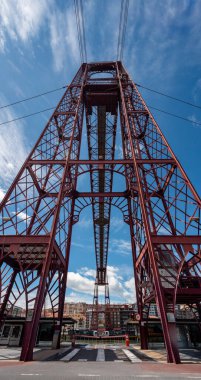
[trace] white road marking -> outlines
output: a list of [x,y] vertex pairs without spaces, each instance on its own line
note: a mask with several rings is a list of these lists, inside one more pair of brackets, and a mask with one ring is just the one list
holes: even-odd
[[136,375],[137,379],[138,377],[141,378],[159,378],[159,376],[155,375]]
[[22,373],[21,376],[42,376],[42,374],[38,374],[36,373],[37,374],[27,373]]
[[100,377],[100,375],[98,374],[78,374],[79,377]]
[[[184,359],[190,360],[194,359],[194,360],[196,359],[191,356],[187,354],[181,353],[180,354],[180,358],[186,360]],[[197,359],[198,361],[200,360],[198,359]]]
[[98,351],[96,361],[103,362],[105,361],[105,354],[104,349],[98,349]]
[[79,349],[75,349],[69,353],[59,360],[62,361],[69,361],[81,350]]
[[142,362],[142,360],[141,360],[135,356],[132,352],[127,349],[122,349],[122,350],[124,353],[132,363]]

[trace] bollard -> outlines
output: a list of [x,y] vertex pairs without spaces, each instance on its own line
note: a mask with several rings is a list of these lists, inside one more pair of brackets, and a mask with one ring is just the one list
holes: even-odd
[[126,333],[125,337],[125,341],[126,347],[129,347],[130,342],[129,337]]

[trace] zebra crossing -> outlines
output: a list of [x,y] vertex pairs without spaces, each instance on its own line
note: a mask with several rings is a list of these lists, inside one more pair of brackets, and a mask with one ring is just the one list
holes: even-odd
[[122,350],[132,363],[136,363],[139,362],[137,363],[141,362],[141,359],[140,359],[129,350],[127,349],[122,349]]
[[142,360],[137,357],[131,350],[116,346],[113,347],[111,346],[108,347],[104,345],[102,346],[94,346],[86,345],[88,346],[73,349],[61,358],[59,360],[63,362],[75,361],[82,362],[93,361],[100,362],[104,362],[108,361],[112,362],[124,362],[126,361],[132,363],[140,363]]
[[80,350],[81,349],[75,349],[73,350],[62,358],[61,360],[64,361],[69,361],[76,355],[77,355]]
[[98,350],[96,361],[103,362],[105,361],[105,354],[104,349],[101,348],[99,349]]

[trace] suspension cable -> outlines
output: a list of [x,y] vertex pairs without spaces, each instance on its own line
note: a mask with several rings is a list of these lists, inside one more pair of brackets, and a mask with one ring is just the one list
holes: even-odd
[[[65,86],[60,87],[44,92],[19,100],[20,101],[15,101],[11,103],[1,106],[0,105],[0,109],[6,108],[17,104],[21,103],[38,98],[39,97],[64,89],[68,87],[68,85],[63,85]],[[196,104],[180,98],[174,97],[170,95],[163,92],[160,92],[151,88],[143,86],[143,85],[136,83],[135,84],[136,86],[155,93],[160,95],[185,104],[196,108],[201,109],[201,106],[197,105]]]
[[174,97],[165,93],[161,92],[158,91],[142,85],[137,83],[135,83],[136,86],[144,89],[155,93],[171,99],[188,105],[196,108],[201,109],[201,106],[195,104],[180,98]]
[[18,101],[1,106],[0,105],[0,109],[3,109],[17,104],[25,102],[31,100],[35,99],[44,95],[46,95],[60,90],[63,89],[67,88],[67,85],[51,90],[41,93],[37,94],[38,95],[33,95],[33,96],[22,99]]
[[[150,105],[146,105],[149,106],[147,107],[154,110],[165,114],[182,120],[194,125],[201,126],[201,122],[191,120],[184,117],[183,116],[172,113],[165,110],[160,109]],[[55,107],[52,107],[48,108],[25,115],[0,123],[0,126],[3,125],[7,124],[20,120],[36,115],[37,115],[44,112],[52,110],[55,110]]]
[[80,22],[79,16],[78,1],[76,0],[74,0],[74,7],[76,20],[77,30],[78,41],[80,56],[81,62],[83,62],[84,61],[83,50],[81,37]]
[[121,0],[120,18],[119,27],[118,39],[117,48],[117,60],[119,59],[120,53],[121,36],[121,28],[122,24],[123,12],[123,8],[124,0]]
[[81,62],[87,61],[86,41],[85,30],[84,15],[83,8],[83,4],[82,0],[74,0],[74,8],[76,21],[77,29],[78,42],[80,54]]
[[117,48],[117,60],[121,60],[123,59],[123,55],[125,42],[126,32],[128,15],[129,1],[130,0],[121,0],[120,18],[119,27],[118,39]]
[[84,14],[83,6],[83,2],[84,1],[80,0],[80,8],[81,12],[82,26],[83,43],[84,48],[84,52],[85,62],[87,62],[87,57],[86,42],[85,29]]
[[124,17],[124,21],[122,35],[122,44],[120,54],[120,60],[123,60],[123,55],[125,42],[126,30],[127,24],[128,12],[129,0],[127,0],[125,6]]

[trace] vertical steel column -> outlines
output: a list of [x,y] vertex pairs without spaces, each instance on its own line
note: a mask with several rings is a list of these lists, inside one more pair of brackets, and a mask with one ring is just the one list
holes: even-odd
[[[175,303],[190,305],[200,320],[201,284],[201,263],[200,259],[201,241],[201,202],[194,188],[170,147],[146,105],[136,86],[129,77],[121,62],[103,62],[82,65],[59,103],[32,151],[22,167],[0,206],[0,264],[4,265],[2,271],[7,290],[4,294],[4,298],[0,315],[1,320],[8,304],[14,287],[18,288],[15,302],[22,294],[16,281],[16,271],[21,271],[19,276],[26,299],[26,321],[21,360],[31,360],[41,313],[45,297],[49,293],[55,322],[54,347],[59,348],[73,224],[78,220],[81,209],[90,204],[92,205],[94,228],[97,277],[94,296],[96,326],[98,326],[98,286],[106,286],[106,306],[109,310],[109,292],[106,278],[111,207],[114,197],[120,200],[113,202],[124,213],[124,222],[129,223],[138,309],[140,316],[141,345],[145,350],[148,346],[146,322],[149,314],[149,304],[156,301],[158,307],[167,351],[168,362],[180,363],[176,336]],[[81,160],[79,160],[84,106],[86,112],[89,159],[84,162],[90,175],[91,192],[82,193],[83,201],[76,211],[75,200],[81,193],[76,192],[79,170],[83,171]],[[117,162],[115,162],[115,141],[118,107],[119,102],[122,135],[123,157],[117,172],[126,176],[126,192],[112,192],[113,176]],[[103,77],[103,73],[111,74],[111,77]],[[85,197],[90,197],[90,201],[86,201]],[[100,73],[100,77],[92,77]]]
[[[72,234],[72,231],[74,220],[75,196],[73,196],[71,205],[70,218],[68,229],[68,235],[66,247],[65,261],[66,265],[63,277],[61,284],[61,288],[59,288],[59,303],[58,318],[58,322],[55,327],[56,337],[53,342],[54,342],[53,347],[60,348],[60,342],[62,326],[64,306],[66,289],[68,271],[70,254]],[[77,119],[78,129],[76,138],[79,142],[77,149],[76,157],[73,157],[78,159],[80,157],[80,153],[82,137],[83,117],[84,109],[84,105],[83,105],[80,119]],[[71,191],[75,194],[76,193],[78,174],[78,166],[74,166],[76,167],[69,168],[69,176],[72,180],[74,177],[74,183]],[[79,106],[83,101],[84,91],[84,87],[86,79],[87,73],[87,66],[86,66],[80,95]]]
[[[131,202],[131,198],[128,198],[127,203],[128,201],[129,219],[128,224],[129,224],[131,243],[132,255],[133,267],[135,287],[136,291],[136,296],[138,311],[140,318],[139,324],[140,324],[141,349],[148,349],[148,330],[147,325],[143,320],[143,316],[142,293],[142,289],[141,289],[135,265],[137,259],[136,252],[136,248],[134,230],[134,220],[132,212]],[[132,188],[132,182],[135,183],[136,179],[135,172],[130,168],[125,167],[125,175],[126,187],[130,192]],[[126,145],[124,129],[124,124],[123,115],[121,111],[121,103],[120,106],[120,111],[121,131],[122,143],[123,157],[125,161],[129,156],[127,158],[128,151],[127,153]]]
[[[60,273],[61,281],[57,278],[57,284],[54,291],[54,296],[58,298],[59,309],[57,313],[60,324],[62,320],[62,311],[65,294],[66,282],[72,227],[73,209],[72,192],[75,191],[77,180],[77,169],[68,165],[70,160],[79,158],[83,120],[83,90],[87,67],[83,63],[55,110],[36,144],[7,193],[1,205],[0,212],[1,216],[0,233],[1,263],[8,262],[11,267],[18,267],[21,272],[21,277],[24,282],[27,308],[27,316],[22,347],[21,360],[32,360],[37,331],[45,296],[50,285],[51,273]],[[20,213],[26,216],[24,220],[20,221],[19,217]],[[15,247],[15,255],[12,254],[11,247]],[[8,302],[9,294],[5,300]],[[7,242],[5,246],[5,237]]]
[[122,104],[123,116],[125,120],[125,125],[127,133],[133,160],[138,189],[143,220],[146,236],[153,274],[156,291],[157,300],[159,307],[161,316],[161,320],[168,356],[168,361],[171,362],[179,363],[180,361],[178,349],[175,341],[176,339],[176,334],[175,325],[173,326],[168,323],[166,312],[164,307],[165,303],[164,296],[161,283],[157,265],[156,265],[154,249],[151,238],[151,234],[148,217],[144,202],[144,196],[142,187],[142,183],[140,175],[138,166],[136,160],[136,154],[130,125],[128,117],[128,112],[124,96],[124,92],[122,86],[123,78],[122,74],[119,69],[119,64],[117,64],[117,70],[119,79],[120,95]]
[[[57,230],[58,221],[61,208],[64,197],[66,184],[69,172],[69,161],[73,152],[73,145],[74,139],[78,139],[78,136],[75,136],[75,131],[80,129],[82,127],[83,115],[83,107],[82,102],[84,81],[86,73],[86,68],[83,78],[76,111],[73,125],[71,135],[69,139],[69,148],[65,166],[63,173],[62,180],[59,191],[56,208],[54,215],[48,248],[46,253],[46,257],[44,261],[40,279],[40,282],[35,302],[33,316],[31,321],[27,321],[25,325],[25,334],[22,349],[20,360],[32,360],[33,354],[33,350],[35,343],[38,325],[43,305],[46,283],[48,276],[50,265],[51,259],[51,255]],[[68,242],[66,256],[66,265],[69,259],[70,245],[72,230],[72,220],[70,226],[68,233],[70,232],[70,235],[68,235]],[[60,300],[60,305],[62,308],[64,301],[64,296],[65,292],[62,288],[62,294],[63,295],[59,294]],[[78,159],[80,150],[81,136],[79,138],[78,152],[76,152],[76,156]],[[66,280],[67,274],[67,265],[65,268],[64,280]],[[79,112],[81,106],[81,119],[78,118]],[[60,327],[61,329],[61,313],[59,318]],[[80,123],[78,127],[77,128],[77,123]],[[58,335],[60,336],[60,332]]]

